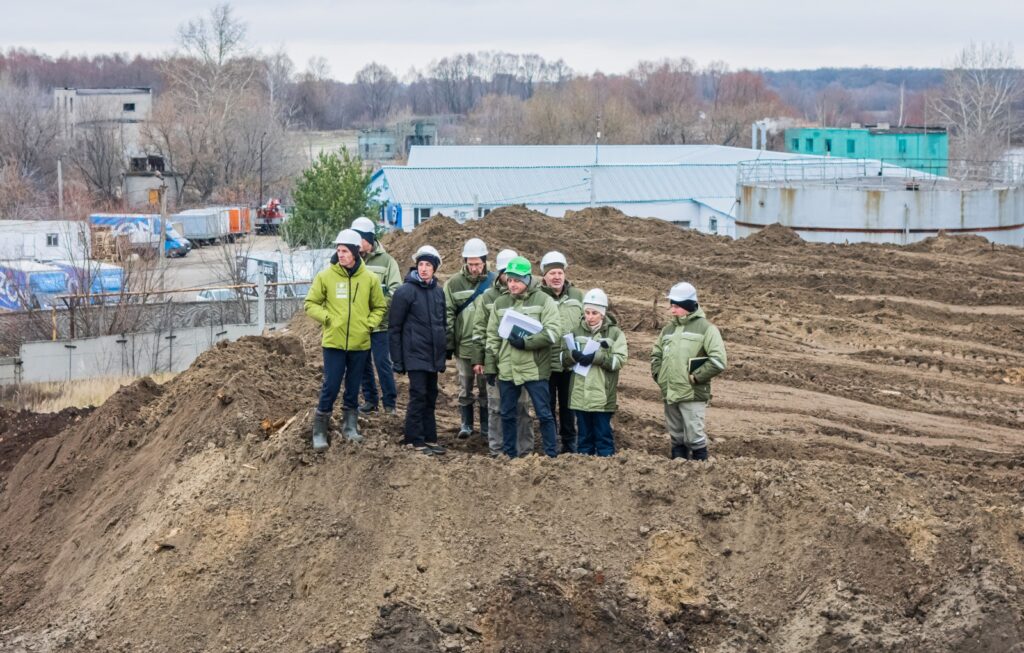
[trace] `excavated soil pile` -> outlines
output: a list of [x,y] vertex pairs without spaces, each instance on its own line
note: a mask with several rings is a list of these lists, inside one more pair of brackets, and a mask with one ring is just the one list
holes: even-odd
[[[620,378],[620,410],[614,421],[620,453],[612,458],[490,460],[479,437],[456,440],[455,378],[444,375],[438,416],[449,455],[431,459],[400,446],[402,417],[362,417],[365,445],[334,444],[326,454],[313,454],[306,442],[320,375],[319,331],[300,315],[285,333],[220,345],[163,387],[139,380],[56,437],[37,442],[11,472],[0,498],[0,651],[687,651],[1020,651],[1024,635],[1024,390],[1018,373],[1023,367],[1024,251],[965,242],[911,247],[819,245],[796,240],[780,226],[738,243],[600,209],[554,220],[513,206],[466,226],[441,217],[385,243],[404,266],[420,243],[438,246],[450,274],[466,237],[482,236],[493,250],[512,245],[535,261],[549,248],[567,253],[570,278],[584,289],[599,284],[609,292],[629,338],[630,358]],[[647,363],[657,327],[665,322],[664,292],[678,279],[691,279],[729,346],[730,368],[717,381],[709,416],[712,462],[669,461],[660,400]],[[400,416],[406,387],[400,377]]]
[[70,407],[55,413],[37,413],[25,410],[13,411],[0,408],[0,485],[2,485],[7,474],[20,458],[36,441],[58,435],[66,428],[89,414],[94,409]]

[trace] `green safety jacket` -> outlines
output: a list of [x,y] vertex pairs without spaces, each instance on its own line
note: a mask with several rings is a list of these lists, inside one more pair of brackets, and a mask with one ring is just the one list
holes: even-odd
[[[627,360],[628,354],[627,342],[623,332],[617,325],[613,316],[606,315],[600,327],[594,331],[581,319],[570,332],[573,336],[579,350],[583,351],[591,339],[605,344],[596,350],[594,360],[586,376],[574,373],[571,375],[570,408],[574,410],[597,412],[615,412],[617,408],[617,388],[619,373]],[[560,361],[564,369],[569,370],[576,366],[563,339]]]
[[[652,351],[652,372],[661,390],[664,401],[670,403],[693,401],[708,401],[712,398],[710,380],[725,370],[727,363],[726,349],[719,330],[706,319],[703,308],[682,317],[676,317],[662,329]],[[690,359],[705,357],[709,359],[692,372],[689,372]],[[697,383],[691,383],[691,374]]]
[[[529,381],[549,379],[552,366],[552,352],[558,351],[555,347],[561,335],[561,327],[558,309],[554,301],[532,284],[523,294],[517,297],[508,293],[500,295],[494,302],[488,319],[485,349],[485,374],[497,374],[499,379],[521,385]],[[525,350],[517,350],[505,339],[499,336],[498,329],[504,315],[510,308],[541,322],[542,331],[525,337]]]
[[576,327],[583,315],[583,293],[566,280],[560,295],[555,295],[554,289],[545,285],[540,288],[557,303],[560,315],[562,327],[561,334],[569,333]]
[[353,275],[339,264],[333,264],[318,273],[311,284],[304,302],[305,313],[323,326],[322,347],[340,349],[350,351],[361,351],[370,349],[370,332],[380,324],[387,307],[378,277],[360,263]]
[[377,242],[374,248],[363,261],[366,267],[379,278],[382,291],[388,308],[380,324],[375,328],[373,332],[384,332],[388,330],[388,325],[390,306],[394,292],[403,284],[403,275],[394,257],[387,253],[381,244]]
[[487,325],[494,303],[499,296],[509,293],[503,277],[499,276],[494,281],[491,287],[486,290],[475,300],[474,313],[474,322],[471,340],[469,344],[469,360],[475,365],[485,363],[485,348]]
[[470,344],[475,320],[476,300],[463,308],[456,318],[456,312],[474,293],[478,285],[484,281],[487,274],[476,276],[470,275],[465,266],[459,272],[451,277],[444,285],[444,291],[448,331],[447,336],[447,350],[455,352],[456,357],[469,359],[472,353],[472,348]]

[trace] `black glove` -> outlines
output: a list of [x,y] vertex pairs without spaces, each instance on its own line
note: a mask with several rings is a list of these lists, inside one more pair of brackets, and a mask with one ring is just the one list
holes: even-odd
[[600,346],[605,349],[609,349],[610,348],[610,344],[608,340],[601,340],[600,342]]
[[579,363],[583,355],[581,351],[573,349],[574,350],[570,350],[570,356],[574,363]]
[[519,350],[524,350],[526,347],[525,340],[522,336],[518,334],[513,333],[508,336],[508,341],[510,345]]
[[579,352],[574,352],[574,354],[578,354],[578,357],[574,355],[574,360],[578,363],[583,366],[588,366],[592,364],[595,357],[595,353],[583,354]]
[[486,374],[485,376],[487,384],[491,386],[494,386],[496,382],[496,374]]
[[446,352],[445,356],[446,360],[452,360],[454,356],[454,350],[446,350]]
[[393,369],[394,373],[401,375],[405,374],[406,372],[403,366],[397,365],[395,365],[397,364],[393,365]]

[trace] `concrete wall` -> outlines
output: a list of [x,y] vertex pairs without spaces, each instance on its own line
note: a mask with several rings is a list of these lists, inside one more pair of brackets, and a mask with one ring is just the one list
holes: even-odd
[[866,190],[820,186],[783,187],[739,185],[740,200],[736,219],[737,237],[745,237],[770,224],[777,223],[793,228],[805,240],[817,242],[863,242],[908,244],[936,235],[940,229],[955,234],[970,233],[980,235],[996,243],[1024,246],[1024,188],[969,190],[947,189],[894,190]]
[[[105,377],[142,376],[160,372],[179,372],[187,369],[198,356],[221,340],[235,340],[245,335],[259,335],[257,325],[242,325],[196,327],[167,331],[66,340],[27,343],[22,345],[18,358],[0,358],[0,385],[12,383],[19,379],[23,383],[63,381]],[[267,328],[281,328],[285,323],[278,323]]]

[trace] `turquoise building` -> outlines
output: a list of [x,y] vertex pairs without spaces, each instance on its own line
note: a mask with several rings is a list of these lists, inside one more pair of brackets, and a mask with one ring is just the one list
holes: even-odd
[[850,128],[793,128],[785,130],[785,151],[798,154],[863,159],[875,159],[942,176],[947,175],[949,154],[948,135],[945,128],[912,126],[892,127],[885,123],[874,125],[860,126],[856,124]]

